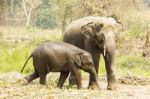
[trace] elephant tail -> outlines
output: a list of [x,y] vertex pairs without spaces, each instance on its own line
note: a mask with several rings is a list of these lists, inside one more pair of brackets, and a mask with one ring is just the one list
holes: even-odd
[[33,55],[31,54],[26,61],[23,66],[21,70],[21,74],[22,73],[26,65],[29,60]]

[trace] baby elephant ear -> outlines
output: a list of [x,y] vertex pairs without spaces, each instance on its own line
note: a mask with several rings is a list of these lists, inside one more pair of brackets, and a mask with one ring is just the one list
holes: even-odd
[[75,58],[75,64],[79,66],[80,68],[81,64],[81,58],[80,54],[77,54]]

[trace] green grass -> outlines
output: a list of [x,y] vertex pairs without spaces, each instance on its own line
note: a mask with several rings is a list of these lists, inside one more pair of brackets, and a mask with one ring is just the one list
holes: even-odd
[[[0,72],[5,72],[16,71],[20,72],[21,69],[24,63],[32,51],[35,47],[36,46],[30,46],[26,47],[19,47],[11,49],[1,49],[0,52]],[[117,56],[116,60],[117,72],[118,75],[121,75],[125,74],[130,73],[141,76],[150,76],[150,63],[143,58],[144,57],[138,56],[132,56],[128,55],[130,56]],[[103,58],[101,57],[100,65],[99,70],[99,74],[101,75],[106,74],[105,68],[105,64]],[[33,70],[32,60],[31,58],[27,65],[25,69],[24,68],[24,73],[31,73]]]
[[106,74],[105,65],[105,63],[103,57],[101,55],[99,65],[99,74],[102,75]]
[[[5,72],[16,71],[20,72],[21,69],[25,61],[30,54],[31,52],[31,48],[17,48],[13,49],[4,49],[0,51],[1,56],[0,59],[1,63],[0,61],[0,72]],[[32,61],[28,61],[30,62],[27,64],[29,66],[26,66],[25,72],[31,72],[33,67],[34,66],[31,66]]]
[[[23,38],[24,36],[24,35],[29,37],[30,40],[22,42],[23,41],[12,42],[11,40],[10,42],[5,38],[11,34],[4,33],[4,36],[0,38],[4,40],[0,42],[0,73],[5,72],[16,71],[20,72],[21,69],[26,60],[31,53],[37,45],[38,45],[46,41],[60,41],[62,40],[62,36],[61,31],[57,30],[50,30],[52,31],[44,30],[40,31],[40,30],[37,31],[33,30],[31,31],[27,30],[20,30],[21,32],[20,32],[14,31],[16,32],[10,35],[17,38],[17,37],[21,35]],[[33,71],[32,58],[31,58],[26,67],[24,70],[24,73],[29,73]]]
[[[130,55],[126,56],[117,56],[116,59],[115,63],[116,61],[117,71],[117,75],[124,75],[128,73],[134,74],[139,76],[150,77],[150,64],[144,57],[136,55]],[[99,64],[99,75],[103,75],[106,74],[104,59],[101,57],[101,60]]]
[[140,76],[145,76],[149,77],[150,75],[150,64],[144,57],[136,55],[130,55],[126,56],[118,56],[116,60],[117,64],[118,74],[122,74],[120,75],[130,73]]
[[[62,36],[61,32],[57,30],[52,30],[54,31],[42,31],[42,33],[38,32],[40,33],[32,32],[34,33],[26,33],[27,36],[28,34],[30,38],[31,36],[31,40],[21,43],[23,42],[7,42],[7,41],[4,35],[3,41],[0,42],[0,73],[5,72],[16,71],[20,72],[21,69],[24,63],[33,50],[38,44],[43,43],[43,42],[48,40],[53,41],[60,41],[62,40]],[[120,75],[131,73],[142,76],[150,76],[150,64],[146,59],[141,56],[137,55],[119,56],[119,54],[116,58],[117,74]],[[105,65],[103,57],[101,57],[101,60],[99,64],[99,74],[101,75],[106,74],[105,67]],[[25,73],[29,73],[33,71],[32,59],[31,58],[23,72]],[[17,34],[12,34],[17,37],[18,34],[20,35],[24,35],[25,34],[16,33]]]

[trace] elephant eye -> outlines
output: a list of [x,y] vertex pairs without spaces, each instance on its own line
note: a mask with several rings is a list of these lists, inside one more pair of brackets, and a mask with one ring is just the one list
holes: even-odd
[[89,28],[85,28],[84,31],[86,33],[88,33],[90,29]]
[[92,65],[92,63],[90,62],[88,62],[87,65]]
[[95,39],[97,43],[103,43],[104,42],[104,38],[102,38],[102,37],[98,32],[95,36]]
[[99,41],[100,37],[100,34],[98,33],[97,32],[95,36]]

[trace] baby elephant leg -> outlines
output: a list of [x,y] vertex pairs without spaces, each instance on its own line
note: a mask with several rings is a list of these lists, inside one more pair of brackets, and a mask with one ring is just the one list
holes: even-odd
[[39,73],[40,80],[40,84],[44,84],[42,85],[46,84],[46,74],[48,73],[44,72],[43,73]]
[[81,76],[81,74],[80,69],[72,69],[72,73],[75,77],[76,82],[78,89],[81,89],[82,88],[82,84],[81,79],[82,81]]
[[[46,85],[46,77],[47,73],[48,73],[46,68],[42,68],[38,69],[38,72],[40,79],[39,83],[44,85],[45,83]],[[44,66],[43,65],[43,67],[44,67]]]
[[30,82],[39,77],[38,73],[36,72],[33,73],[25,77],[26,82],[27,80],[26,84]]
[[76,85],[76,81],[74,76],[71,72],[69,78],[69,85]]
[[46,84],[46,76],[48,72],[46,62],[40,60],[36,60],[35,62],[34,60],[34,64],[39,75],[40,79],[39,83],[42,84]]
[[62,88],[64,83],[67,78],[69,74],[69,70],[68,72],[62,72],[60,73],[60,77],[58,82],[57,87]]

